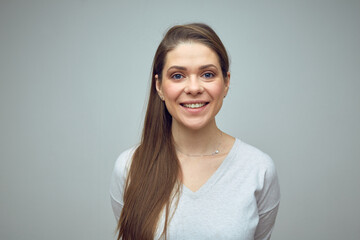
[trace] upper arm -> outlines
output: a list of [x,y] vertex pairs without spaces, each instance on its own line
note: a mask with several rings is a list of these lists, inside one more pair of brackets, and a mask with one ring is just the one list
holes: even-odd
[[120,215],[124,204],[123,201],[123,197],[126,180],[128,171],[129,163],[129,161],[132,157],[133,149],[129,149],[121,154],[116,161],[114,167],[111,178],[110,185],[110,196],[112,208],[116,219],[119,220]]
[[273,162],[269,156],[265,165],[265,169],[261,172],[262,176],[261,175],[262,181],[261,188],[256,192],[256,196],[258,208],[259,220],[257,228],[256,227],[255,238],[257,240],[266,240],[270,238],[275,222],[279,206],[280,198],[280,190],[277,173]]

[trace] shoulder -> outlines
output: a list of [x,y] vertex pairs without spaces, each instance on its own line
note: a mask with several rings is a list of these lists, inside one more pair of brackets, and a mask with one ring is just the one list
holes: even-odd
[[122,200],[124,188],[128,172],[130,167],[132,156],[135,150],[136,150],[136,146],[132,148],[128,149],[121,153],[117,159],[114,165],[110,183],[110,197],[111,195],[113,201],[122,205],[123,200]]
[[136,149],[136,147],[132,147],[132,148],[126,150],[121,153],[115,162],[112,174],[110,188],[111,186],[111,191],[114,193],[114,196],[119,194],[115,194],[117,192],[121,192],[124,186],[130,167],[132,157]]
[[255,196],[257,200],[259,215],[269,211],[273,209],[279,205],[280,197],[280,190],[277,173],[274,162],[270,156],[257,148],[249,144],[243,142],[239,139],[238,151],[243,158],[243,161],[245,161],[249,171],[253,177],[253,183],[255,187]]
[[260,213],[262,213],[272,209],[279,204],[280,196],[280,190],[276,168],[274,162],[270,156],[257,148],[238,139],[237,138],[236,143],[235,164],[237,165],[237,169],[240,169],[241,173],[246,176],[247,182],[253,189],[256,197]]
[[115,162],[114,167],[113,174],[116,176],[121,177],[119,176],[125,177],[130,167],[132,157],[137,147],[138,146],[134,146],[122,152],[119,156]]
[[246,143],[239,139],[236,139],[236,154],[238,158],[240,158],[248,164],[251,168],[255,168],[259,170],[275,170],[275,165],[271,157],[266,153],[265,153],[259,149],[247,143]]
[[110,184],[110,193],[111,203],[116,219],[118,220],[120,216],[121,211],[123,204],[123,196],[125,184],[131,161],[132,157],[133,154],[137,147],[133,147],[122,152],[117,159],[114,165],[113,173],[112,174]]

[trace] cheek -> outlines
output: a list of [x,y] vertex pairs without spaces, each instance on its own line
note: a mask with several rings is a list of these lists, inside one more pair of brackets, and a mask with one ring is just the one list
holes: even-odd
[[222,99],[224,97],[225,93],[225,88],[224,84],[216,84],[218,85],[214,85],[210,90],[211,94],[213,97],[214,98]]
[[180,88],[175,86],[171,84],[164,84],[162,90],[165,97],[166,98],[169,100],[175,100],[181,93],[182,92]]

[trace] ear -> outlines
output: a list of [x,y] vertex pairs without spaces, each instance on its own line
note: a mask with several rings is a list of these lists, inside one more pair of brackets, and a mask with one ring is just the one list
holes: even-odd
[[163,94],[161,88],[161,83],[159,79],[158,74],[155,75],[156,85],[156,89],[158,94],[162,101],[163,100],[164,100]]
[[227,72],[227,76],[225,80],[225,84],[224,97],[227,95],[229,89],[230,83],[230,72]]

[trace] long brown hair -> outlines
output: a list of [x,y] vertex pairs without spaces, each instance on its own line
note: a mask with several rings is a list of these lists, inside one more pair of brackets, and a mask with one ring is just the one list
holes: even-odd
[[165,211],[165,219],[163,233],[166,240],[166,233],[169,220],[169,214],[173,200],[178,197],[181,187],[181,173],[180,164],[175,149],[171,129],[172,121],[172,117],[167,110],[165,104],[159,97],[156,90],[156,74],[160,82],[162,79],[162,73],[168,51],[173,50],[179,43],[195,42],[203,44],[213,50],[218,56],[224,78],[225,80],[229,69],[229,61],[227,53],[220,39],[217,35],[208,25],[197,23],[183,25],[178,25],[169,29],[158,47],[154,58],[152,72],[152,80],[142,136],[140,144],[134,153],[126,182],[124,193],[124,204],[118,224],[118,239],[129,240],[153,240],[156,232],[162,211]]

